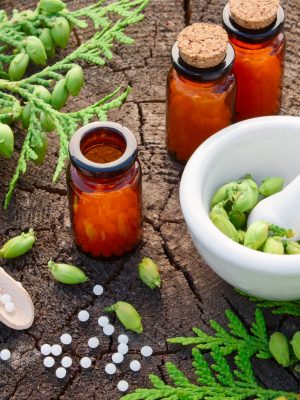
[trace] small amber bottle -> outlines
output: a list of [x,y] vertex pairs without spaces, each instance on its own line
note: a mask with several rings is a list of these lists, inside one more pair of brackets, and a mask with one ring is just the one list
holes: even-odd
[[250,118],[277,114],[280,112],[284,71],[285,45],[285,37],[283,32],[284,22],[284,13],[282,8],[276,0],[250,0],[246,2],[242,2],[235,0],[230,0],[223,10],[223,24],[235,49],[236,57],[233,69],[237,82],[236,117],[238,121]]
[[186,162],[201,143],[215,133],[231,124],[234,119],[236,87],[232,69],[234,58],[234,49],[228,42],[228,36],[222,28],[216,25],[199,23],[186,28],[178,35],[178,40],[174,45],[172,51],[172,66],[168,75],[167,86],[166,135],[168,152],[181,162]]
[[132,131],[116,123],[108,122],[95,122],[80,128],[71,139],[69,147],[70,158],[71,162],[67,172],[67,178],[70,210],[73,232],[76,245],[84,252],[95,257],[110,257],[121,256],[135,248],[140,241],[142,234],[141,168],[137,156],[137,143]]

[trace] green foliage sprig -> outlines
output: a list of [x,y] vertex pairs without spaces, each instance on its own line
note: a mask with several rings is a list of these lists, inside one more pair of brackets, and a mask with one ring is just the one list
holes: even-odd
[[[30,108],[27,130],[15,172],[10,182],[4,205],[7,209],[20,175],[26,172],[28,160],[36,161],[38,157],[37,148],[42,146],[41,132],[46,130],[54,130],[60,139],[60,147],[56,170],[53,177],[54,181],[58,179],[68,155],[68,143],[71,136],[79,125],[88,123],[92,118],[96,117],[101,120],[107,119],[107,113],[110,109],[118,107],[124,102],[129,92],[129,88],[123,93],[118,95],[119,88],[96,103],[81,110],[67,113],[60,110],[67,100],[69,94],[66,88],[68,73],[77,67],[79,60],[101,66],[113,57],[111,50],[114,42],[130,44],[134,41],[124,33],[127,26],[138,22],[143,18],[142,11],[150,0],[118,0],[105,6],[103,0],[87,7],[71,12],[64,8],[54,15],[43,10],[39,6],[33,11],[14,11],[12,18],[9,20],[4,12],[0,13],[0,77],[4,78],[0,80],[0,122],[11,123],[19,117],[24,105]],[[26,44],[26,38],[28,34],[38,36],[45,25],[50,26],[52,18],[64,18],[70,24],[82,29],[88,26],[87,20],[91,20],[97,32],[90,38],[65,57],[52,65],[46,67],[30,76],[17,81],[9,81],[5,65],[11,63],[16,52],[22,53]],[[52,91],[52,101],[56,88],[59,93],[60,104],[58,108],[54,102],[49,103],[41,96],[37,96],[35,92],[40,85]],[[113,13],[120,17],[114,22],[107,16]],[[41,121],[42,117],[47,120],[47,129]],[[30,53],[27,47],[25,50]]]

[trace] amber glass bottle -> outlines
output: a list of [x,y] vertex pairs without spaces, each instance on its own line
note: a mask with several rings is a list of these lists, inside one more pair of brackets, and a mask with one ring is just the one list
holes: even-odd
[[236,117],[238,121],[259,116],[275,115],[280,112],[284,69],[285,47],[285,37],[283,32],[284,22],[284,13],[281,5],[279,7],[276,19],[271,25],[263,29],[246,29],[236,24],[230,15],[229,3],[224,8],[223,15],[223,20],[224,26],[229,36],[230,41],[234,47],[236,55],[233,69],[237,82]]
[[169,72],[167,82],[167,103],[166,124],[167,146],[169,153],[175,157],[179,162],[186,162],[199,145],[213,134],[231,124],[234,120],[235,100],[236,91],[234,75],[232,73],[232,69],[234,58],[234,50],[230,44],[227,45],[227,52],[224,61],[220,64],[211,68],[198,68],[191,66],[184,62],[180,56],[177,41],[172,48],[172,66]]
[[108,122],[96,122],[87,125],[77,131],[70,141],[69,150],[71,162],[67,174],[69,201],[72,225],[76,245],[84,252],[96,257],[108,257],[121,256],[135,248],[141,239],[142,231],[141,167],[137,157],[137,141],[130,130],[116,123]]

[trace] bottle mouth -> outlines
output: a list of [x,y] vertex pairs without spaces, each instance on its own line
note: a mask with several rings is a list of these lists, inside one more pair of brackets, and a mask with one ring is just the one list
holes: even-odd
[[259,43],[271,39],[277,35],[283,28],[285,19],[284,10],[280,4],[277,12],[277,16],[275,20],[272,24],[267,27],[263,29],[247,29],[240,26],[232,19],[230,14],[229,3],[223,8],[223,25],[228,34],[234,35],[236,38],[249,43]]
[[137,157],[137,142],[132,132],[127,128],[117,123],[111,122],[94,122],[84,126],[75,132],[70,141],[69,146],[69,152],[71,163],[85,175],[93,177],[103,177],[109,175],[115,175],[126,171],[133,165]]
[[229,73],[232,68],[235,57],[235,52],[233,47],[229,42],[227,45],[227,49],[225,58],[223,62],[214,67],[210,68],[200,68],[194,67],[186,63],[180,56],[178,44],[176,41],[172,49],[171,55],[173,67],[180,73],[189,79],[197,81],[207,82],[216,80]]

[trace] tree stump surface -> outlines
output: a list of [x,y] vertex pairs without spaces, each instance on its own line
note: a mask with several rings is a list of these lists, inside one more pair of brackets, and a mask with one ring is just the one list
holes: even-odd
[[[114,46],[114,59],[105,67],[90,66],[85,69],[86,85],[80,96],[69,101],[69,108],[83,107],[98,100],[117,86],[124,88],[129,84],[134,89],[121,109],[110,112],[110,119],[126,125],[135,133],[139,143],[139,155],[143,169],[144,235],[142,244],[134,254],[115,262],[101,262],[89,259],[75,249],[71,236],[65,176],[56,185],[51,182],[57,156],[58,142],[55,134],[50,134],[50,147],[46,161],[42,166],[28,165],[28,172],[21,178],[8,211],[0,210],[0,243],[33,226],[37,236],[37,242],[32,251],[17,260],[0,262],[2,267],[25,286],[32,297],[36,313],[34,325],[27,331],[15,331],[0,325],[0,349],[8,347],[13,353],[10,362],[0,362],[0,399],[35,400],[57,399],[66,400],[113,400],[121,398],[116,386],[120,379],[127,379],[131,389],[149,386],[148,375],[153,372],[165,378],[164,365],[167,360],[173,361],[188,375],[192,374],[190,349],[167,345],[165,338],[190,334],[193,326],[209,331],[208,322],[212,317],[225,326],[224,310],[231,307],[248,326],[253,320],[255,307],[212,272],[197,253],[185,226],[178,200],[178,188],[183,167],[169,158],[165,146],[165,82],[170,63],[170,49],[179,31],[187,24],[198,21],[220,22],[224,0],[153,0],[145,12],[145,19],[137,25],[131,27],[126,31],[137,40],[133,46]],[[103,314],[103,308],[119,300],[128,301],[136,307],[143,317],[144,334],[140,336],[130,334],[130,354],[111,379],[105,374],[104,367],[117,347],[117,335],[125,331],[112,316],[117,332],[111,339],[103,335],[97,324],[98,317]],[[286,29],[288,44],[282,114],[298,115],[300,104],[299,90],[300,50],[300,0],[284,0],[287,20]],[[70,333],[73,337],[73,345],[64,347],[64,353],[73,357],[73,366],[68,370],[66,378],[62,380],[55,378],[54,369],[44,369],[40,348],[43,343],[58,344],[61,333]],[[281,368],[274,361],[255,361],[256,375],[261,384],[271,388],[300,392],[299,379],[290,370]],[[46,263],[51,259],[84,267],[91,280],[82,286],[68,287],[53,282]],[[143,256],[152,257],[160,267],[164,285],[160,291],[151,291],[137,279],[137,265]],[[277,329],[293,333],[300,325],[299,319],[273,315],[265,310],[270,333]],[[17,150],[11,160],[1,160],[1,200],[14,170],[24,133],[18,132]],[[142,361],[142,370],[138,373],[129,372],[129,361],[139,356],[140,347],[146,344],[153,346],[154,356]],[[23,9],[35,6],[34,0],[3,0],[0,6],[10,13],[13,8]],[[83,371],[78,362],[86,354],[93,358],[93,367]],[[88,350],[87,339],[98,335],[101,344],[94,351]],[[86,308],[91,316],[87,323],[79,323],[77,313]],[[93,296],[92,289],[97,282],[104,286],[104,294],[99,297]],[[84,0],[67,1],[71,10],[89,3]],[[78,35],[83,40],[83,32]]]

